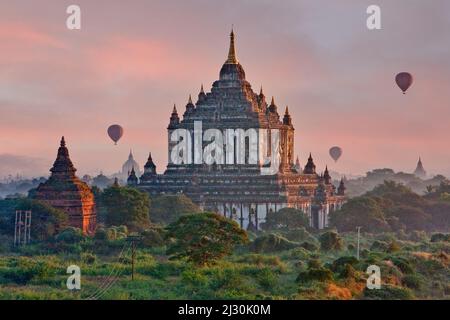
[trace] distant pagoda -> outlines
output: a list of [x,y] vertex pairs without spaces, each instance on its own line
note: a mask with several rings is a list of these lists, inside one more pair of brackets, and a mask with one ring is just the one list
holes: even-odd
[[414,175],[416,175],[418,177],[423,179],[426,178],[427,174],[424,168],[420,156],[419,158],[416,169],[415,168]]
[[35,199],[44,201],[54,207],[65,211],[69,217],[69,225],[80,229],[86,234],[91,234],[95,231],[96,223],[96,216],[94,196],[88,185],[80,180],[75,174],[76,170],[69,156],[69,152],[66,146],[64,137],[62,137],[55,162],[50,170],[51,174],[50,178],[45,182],[40,184],[33,196]]

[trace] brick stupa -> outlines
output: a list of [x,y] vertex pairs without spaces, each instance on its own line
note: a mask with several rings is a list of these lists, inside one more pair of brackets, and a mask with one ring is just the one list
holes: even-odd
[[86,234],[91,234],[95,232],[96,222],[96,216],[94,196],[88,185],[80,180],[75,174],[76,170],[69,156],[69,152],[65,143],[64,137],[62,137],[56,160],[50,170],[51,176],[46,182],[39,185],[34,195],[35,199],[44,201],[56,208],[63,210],[68,214],[70,226],[81,229]]

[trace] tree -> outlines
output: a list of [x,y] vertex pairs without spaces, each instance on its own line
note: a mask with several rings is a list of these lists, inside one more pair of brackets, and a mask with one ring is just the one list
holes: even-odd
[[167,226],[167,233],[166,237],[173,240],[167,250],[167,254],[171,256],[171,259],[187,258],[187,260],[201,266],[211,263],[231,253],[235,245],[247,243],[248,239],[247,233],[234,221],[214,213],[205,212],[196,214],[182,216],[175,222]]
[[379,201],[371,197],[361,196],[348,200],[339,211],[333,212],[330,216],[330,223],[334,226],[341,232],[354,231],[359,226],[365,230],[371,232],[376,232],[389,230],[389,226],[386,220]]
[[334,250],[341,250],[343,246],[343,241],[341,237],[335,232],[326,232],[322,234],[319,238],[320,246],[321,244],[321,250],[327,251]]
[[[7,233],[12,234],[14,233],[15,213],[16,210],[32,210],[31,236],[32,240],[38,240],[43,241],[55,235],[59,231],[65,228],[68,223],[68,217],[67,213],[59,209],[57,209],[43,201],[22,198],[20,199],[2,200],[0,206],[0,211],[3,211],[2,218],[0,222],[1,227],[0,229],[4,229]],[[5,211],[2,210],[3,207]]]
[[178,220],[181,216],[195,213],[201,211],[199,207],[192,202],[192,200],[183,194],[178,195],[163,195],[153,198],[151,202],[151,207],[150,209],[152,222],[157,223],[169,224],[174,222]]
[[276,212],[271,211],[267,214],[266,218],[266,222],[263,224],[263,228],[267,230],[280,229],[290,229],[303,227],[308,228],[309,226],[309,218],[300,210],[293,208],[283,208]]
[[388,211],[388,215],[392,216],[398,219],[401,225],[405,226],[407,231],[418,230],[422,230],[427,229],[431,222],[431,215],[424,212],[422,209],[415,207],[404,205],[398,205],[400,206],[395,206]]
[[113,185],[105,190],[101,196],[101,202],[105,209],[106,213],[106,224],[114,226],[125,225],[131,229],[141,229],[148,225],[149,225],[149,211],[150,201],[147,194],[136,189],[132,188]]

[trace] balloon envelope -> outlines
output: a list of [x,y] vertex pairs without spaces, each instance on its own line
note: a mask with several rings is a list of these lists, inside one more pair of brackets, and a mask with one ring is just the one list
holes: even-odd
[[115,143],[116,145],[118,141],[119,141],[123,134],[123,128],[119,125],[111,125],[108,129],[107,131],[109,136]]
[[339,147],[335,146],[335,147],[330,148],[329,153],[332,158],[333,158],[335,162],[341,157],[342,153],[342,149]]
[[395,79],[397,84],[404,94],[412,84],[413,82],[413,77],[410,73],[406,72],[402,72],[398,74],[397,74]]

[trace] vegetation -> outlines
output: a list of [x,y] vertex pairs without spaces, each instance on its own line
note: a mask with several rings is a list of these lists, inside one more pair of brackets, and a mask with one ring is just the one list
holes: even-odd
[[298,228],[305,227],[303,228],[309,227],[309,218],[300,210],[292,208],[283,208],[276,212],[271,211],[267,214],[266,221],[262,227],[267,230],[282,229],[287,229]]
[[231,253],[234,246],[245,243],[249,240],[246,233],[236,222],[214,213],[199,213],[197,214],[182,216],[177,222],[170,224],[167,228],[168,232],[166,237],[173,240],[168,247],[167,253],[172,259],[187,258],[188,261],[200,265],[204,265],[209,264]]
[[132,229],[140,229],[150,224],[149,215],[150,200],[147,194],[134,188],[118,186],[114,185],[104,190],[101,196],[101,202],[106,211],[106,223],[111,226],[124,225]]
[[191,199],[182,194],[180,195],[163,195],[156,197],[152,198],[151,205],[151,219],[153,223],[169,224],[174,222],[182,216],[194,213],[201,211],[199,207],[193,203]]
[[[98,193],[106,212],[106,224],[100,224],[94,237],[85,237],[79,229],[67,227],[58,210],[27,199],[11,199],[0,201],[0,299],[86,299],[90,297],[101,299],[450,299],[450,238],[446,203],[442,201],[439,192],[448,192],[445,186],[431,190],[427,195],[419,196],[404,186],[393,183],[385,183],[364,195],[351,200],[340,210],[332,214],[332,221],[337,229],[313,230],[301,224],[291,224],[281,219],[266,230],[247,233],[231,220],[213,213],[189,213],[189,202],[182,206],[175,205],[176,214],[163,213],[164,201],[171,202],[165,197],[151,202],[128,188],[112,187]],[[10,211],[20,204],[42,213],[42,225],[47,232],[44,237],[38,237],[38,228],[32,243],[26,246],[14,247]],[[70,291],[66,288],[67,266],[78,265],[82,272],[82,291]],[[366,288],[367,268],[372,264],[381,268],[381,290]],[[131,249],[127,238],[131,235],[139,235],[135,258],[135,280],[131,281]],[[359,244],[360,259],[356,259],[357,243],[356,226],[363,226]],[[160,219],[153,225],[149,220],[161,205]],[[293,215],[295,211],[285,210],[285,215]],[[169,200],[177,200],[185,196],[175,196]],[[437,227],[438,216],[442,223]],[[173,220],[169,225],[164,222]]]
[[10,199],[0,200],[0,233],[7,234],[13,234],[14,230],[14,221],[15,217],[14,212],[17,210],[32,210],[33,214],[32,216],[33,222],[31,225],[31,238],[38,240],[46,240],[55,235],[58,230],[64,229],[68,222],[68,217],[64,212],[51,206],[44,202],[25,198],[18,198],[14,199]]
[[[439,195],[435,193],[444,191],[441,190],[427,196],[421,196],[413,192],[402,184],[398,184],[392,181],[385,181],[383,184],[376,187],[371,191],[359,197],[353,198],[344,204],[342,208],[334,213],[330,216],[331,224],[335,226],[339,231],[353,231],[358,226],[367,231],[376,232],[397,231],[402,230],[411,232],[416,231],[450,230],[450,203],[441,200]],[[442,184],[441,188],[446,191],[446,185]]]

